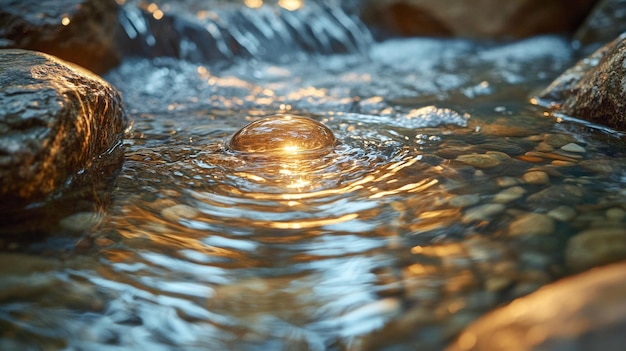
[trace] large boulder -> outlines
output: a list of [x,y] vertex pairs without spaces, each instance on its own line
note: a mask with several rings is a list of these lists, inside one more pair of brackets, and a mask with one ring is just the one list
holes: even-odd
[[449,36],[485,39],[498,39],[521,38],[543,33],[572,33],[584,19],[597,0],[556,0],[552,1],[534,0],[478,0],[474,1],[458,0],[363,0],[364,4],[362,14],[364,21],[384,34],[408,36]]
[[532,101],[562,114],[588,121],[622,131],[626,131],[626,36],[621,36],[604,46],[566,71],[545,89],[539,92]]
[[600,47],[613,40],[626,30],[626,0],[601,0],[594,8],[581,26],[576,32],[574,38],[580,47],[580,52],[584,55],[589,55]]
[[620,263],[599,268],[550,284],[527,296],[516,300],[506,306],[484,316],[465,329],[447,351],[488,350],[508,350],[529,351],[534,350],[575,351],[592,350],[615,351],[623,350],[626,343],[626,283],[624,276],[626,271],[626,263]]
[[16,49],[0,50],[0,203],[13,207],[23,204],[44,199],[49,195],[70,183],[79,175],[88,171],[103,158],[119,149],[127,121],[121,97],[117,90],[97,76],[79,67],[46,54]]
[[117,18],[119,6],[115,0],[61,0],[51,1],[29,0],[2,0],[0,4],[0,48],[19,48],[45,52],[85,67],[97,73],[102,73],[117,65],[121,59],[121,53],[118,47],[118,29]]

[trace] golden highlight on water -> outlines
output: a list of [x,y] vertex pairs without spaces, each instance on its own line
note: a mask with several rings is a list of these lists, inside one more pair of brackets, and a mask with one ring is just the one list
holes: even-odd
[[332,152],[337,142],[333,132],[325,125],[313,119],[289,114],[266,117],[252,122],[242,128],[234,134],[229,143],[229,149],[238,153],[261,155],[286,158],[295,157],[315,157],[325,155]]

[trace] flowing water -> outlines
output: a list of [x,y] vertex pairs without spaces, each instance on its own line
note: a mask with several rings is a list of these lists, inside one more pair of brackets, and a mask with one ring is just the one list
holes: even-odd
[[[276,60],[245,56],[207,63],[173,57],[129,59],[104,77],[122,91],[133,122],[125,141],[126,160],[116,182],[110,206],[98,213],[79,213],[64,220],[65,228],[42,243],[6,245],[0,257],[0,350],[440,350],[467,324],[490,310],[569,273],[564,251],[568,238],[587,228],[624,226],[626,156],[621,135],[565,118],[548,115],[528,101],[532,91],[547,84],[573,61],[567,39],[549,36],[502,44],[422,38],[359,44],[359,49],[340,54],[284,53]],[[96,225],[85,228],[68,225],[86,218]],[[522,222],[532,213],[541,214],[537,223]]]

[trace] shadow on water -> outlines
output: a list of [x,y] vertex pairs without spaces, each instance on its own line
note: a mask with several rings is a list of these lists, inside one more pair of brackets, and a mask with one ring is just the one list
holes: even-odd
[[[125,140],[126,158],[104,217],[75,250],[61,259],[15,253],[0,255],[4,268],[21,261],[24,268],[0,275],[0,348],[89,350],[130,349],[183,350],[382,350],[442,349],[465,325],[496,306],[530,292],[568,273],[563,256],[566,240],[574,233],[599,223],[606,207],[623,206],[623,183],[626,172],[622,140],[574,122],[555,120],[527,102],[528,92],[550,80],[570,62],[570,47],[562,37],[541,37],[499,45],[459,40],[409,39],[370,44],[365,53],[338,55],[288,55],[279,63],[257,55],[278,15],[284,26],[299,15],[308,35],[323,40],[306,13],[247,9],[241,13],[258,44],[243,39],[235,26],[220,25],[220,21],[240,21],[227,16],[200,18],[207,31],[219,29],[223,46],[233,39],[246,55],[227,66],[194,57],[196,50],[172,52],[171,57],[129,59],[105,77],[122,91],[135,123]],[[302,115],[327,126],[337,140],[330,151],[302,157],[259,157],[256,137],[234,144],[230,137],[247,124],[272,115]],[[575,211],[576,219],[542,216],[546,225],[527,236],[514,225],[530,213],[547,214],[565,208]],[[334,19],[339,26],[347,27],[334,8],[320,7],[320,21]],[[127,9],[128,25],[147,24],[142,41],[154,24]],[[584,153],[561,150],[568,142],[584,146]],[[195,36],[185,23],[180,35]],[[236,53],[222,50],[218,54],[230,59]],[[282,138],[302,140],[282,130]]]

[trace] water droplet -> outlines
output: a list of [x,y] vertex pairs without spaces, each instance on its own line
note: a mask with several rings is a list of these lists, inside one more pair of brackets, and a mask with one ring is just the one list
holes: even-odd
[[229,145],[230,150],[242,153],[264,155],[275,157],[283,157],[320,156],[330,153],[336,144],[336,140],[331,130],[323,124],[310,118],[287,114],[271,116],[254,121],[239,130],[231,139]]

